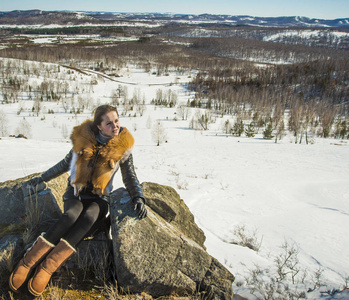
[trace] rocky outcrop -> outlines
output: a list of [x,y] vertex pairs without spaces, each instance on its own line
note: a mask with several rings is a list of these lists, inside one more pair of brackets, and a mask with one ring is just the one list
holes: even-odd
[[34,174],[26,177],[0,183],[0,203],[1,207],[0,214],[0,224],[20,224],[31,214],[36,213],[40,224],[53,219],[57,219],[60,215],[63,207],[62,200],[62,196],[66,188],[68,175],[65,174],[47,183],[40,184],[37,188],[37,193],[31,194],[28,189],[27,182],[30,178],[37,176],[39,174]]
[[194,217],[184,202],[173,188],[155,183],[145,182],[142,185],[144,195],[146,199],[146,203],[152,210],[163,218],[167,222],[176,227],[186,235],[186,236],[194,241],[202,247],[205,248],[204,243],[206,238],[203,231],[197,226],[194,220]]
[[[193,217],[189,210],[173,188],[150,183],[142,183],[148,206],[148,217],[138,221],[132,203],[126,190],[122,188],[113,193],[111,199],[111,217],[115,270],[119,286],[128,292],[135,293],[144,291],[156,297],[172,294],[181,295],[192,295],[198,292],[204,292],[209,299],[232,299],[232,284],[234,277],[225,267],[207,253],[203,247],[204,235],[194,222]],[[166,203],[161,202],[166,198]]]
[[[194,217],[178,194],[173,188],[153,183],[143,183],[143,190],[148,208],[148,218],[138,220],[126,189],[121,188],[112,193],[110,205],[112,241],[108,240],[103,232],[80,243],[76,254],[66,264],[65,272],[69,269],[76,278],[80,272],[84,279],[89,274],[93,274],[93,284],[97,280],[105,283],[112,274],[116,276],[118,287],[128,293],[137,293],[146,292],[154,297],[176,294],[182,296],[192,295],[200,293],[200,298],[219,299],[232,299],[232,284],[234,277],[224,266],[206,252],[204,246],[205,236],[202,230],[195,224]],[[38,187],[37,193],[29,195],[28,191],[27,180],[38,174],[11,181],[0,183],[0,204],[2,208],[0,212],[0,267],[4,278],[8,278],[10,270],[1,262],[2,258],[8,255],[14,245],[22,250],[16,252],[20,253],[29,241],[23,242],[23,233],[27,228],[29,218],[35,218],[37,234],[48,229],[49,224],[60,216],[62,209],[62,197],[66,187],[68,174],[65,174]],[[68,276],[64,273],[58,281],[70,284]],[[7,280],[0,282],[1,289],[7,285]]]

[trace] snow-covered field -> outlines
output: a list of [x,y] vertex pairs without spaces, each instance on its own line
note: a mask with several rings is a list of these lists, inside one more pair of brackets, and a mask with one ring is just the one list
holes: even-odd
[[76,35],[72,37],[68,35],[50,35],[50,38],[45,35],[27,35],[23,34],[18,36],[27,38],[36,44],[48,44],[60,42],[64,41],[65,42],[77,42],[83,40],[93,39],[95,41],[101,41],[106,42],[110,41],[117,42],[131,41],[135,41],[139,38],[133,37],[119,37],[105,38],[101,37],[98,35]]
[[156,22],[151,23],[151,25],[149,21],[148,23],[140,22],[134,21],[136,22],[129,22],[115,21],[115,23],[111,24],[101,24],[89,23],[87,22],[83,24],[68,24],[63,25],[57,24],[51,24],[47,25],[41,24],[26,25],[10,24],[0,24],[0,28],[30,28],[34,29],[51,28],[58,28],[79,27],[101,27],[99,26],[108,27],[122,26],[135,27],[149,27],[149,28],[161,26],[161,24]]
[[[341,289],[349,275],[349,241],[348,237],[349,211],[349,141],[315,138],[312,144],[294,144],[293,136],[287,136],[276,145],[273,141],[263,140],[260,134],[254,138],[236,137],[222,133],[222,123],[231,116],[218,117],[207,132],[189,129],[189,121],[196,110],[192,109],[189,120],[175,120],[177,109],[151,105],[150,101],[155,97],[157,88],[178,92],[178,102],[186,102],[192,95],[186,91],[184,83],[189,81],[188,75],[172,73],[168,76],[158,77],[130,67],[117,78],[118,82],[100,78],[89,95],[97,103],[103,104],[110,101],[111,91],[117,89],[120,84],[127,87],[131,97],[134,89],[139,89],[147,104],[147,109],[142,117],[121,117],[121,123],[131,131],[135,138],[134,157],[137,174],[141,182],[150,181],[174,187],[193,213],[197,223],[205,232],[207,239],[205,244],[208,252],[226,266],[236,277],[233,288],[234,292],[249,299],[262,299],[262,294],[251,295],[249,288],[253,271],[259,268],[258,279],[265,284],[278,277],[276,262],[285,252],[281,245],[287,244],[288,249],[294,249],[298,255],[295,260],[294,270],[285,277],[290,289],[296,289],[291,280],[291,273],[299,269],[294,281],[298,282],[298,291],[311,289],[320,284],[324,285],[305,295],[310,299],[349,299],[349,293],[344,292],[332,297],[320,292],[332,289]],[[14,134],[15,129],[24,117],[31,127],[31,139],[2,137],[0,141],[0,182],[46,170],[64,157],[71,147],[69,140],[62,137],[63,123],[70,132],[72,127],[91,117],[91,111],[76,115],[65,113],[60,103],[44,102],[44,108],[38,117],[31,112],[33,101],[23,100],[20,104],[25,108],[17,115],[19,104],[3,104],[0,109],[7,114],[9,134]],[[157,147],[152,138],[150,124],[160,120],[167,134],[167,142]],[[246,237],[251,237],[259,248],[258,252],[236,244],[240,242],[237,232],[239,227]],[[114,188],[121,186],[121,176],[116,176]],[[80,80],[89,79],[92,75],[79,75]],[[54,114],[42,113],[53,108]]]
[[[306,39],[312,39],[321,37],[325,37],[329,35],[329,33],[325,31],[317,30],[284,30],[286,31],[267,36],[262,40],[265,41],[276,41],[274,40],[290,37],[296,37]],[[337,39],[342,38],[347,38],[349,35],[349,33],[340,31],[330,31],[330,36]]]

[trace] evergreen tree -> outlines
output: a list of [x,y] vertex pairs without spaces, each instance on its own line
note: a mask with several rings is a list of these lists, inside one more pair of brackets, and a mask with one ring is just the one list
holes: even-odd
[[347,134],[348,130],[346,120],[338,120],[336,124],[335,137],[338,138],[344,139]]
[[263,138],[266,139],[271,139],[275,136],[272,135],[273,129],[272,122],[270,121],[267,125],[266,129],[263,132]]
[[236,136],[241,136],[241,135],[244,131],[244,125],[242,120],[241,119],[237,119],[234,124],[232,130],[232,134]]
[[342,121],[340,133],[340,137],[343,139],[344,139],[348,132],[347,122],[345,121],[346,120]]
[[246,136],[249,137],[254,137],[256,133],[256,132],[253,122],[251,122],[248,127],[245,131]]

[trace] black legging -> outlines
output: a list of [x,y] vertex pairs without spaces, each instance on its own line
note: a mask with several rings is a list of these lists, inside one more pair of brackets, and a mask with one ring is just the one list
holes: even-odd
[[96,223],[107,215],[109,203],[97,196],[90,193],[86,195],[81,195],[81,201],[78,197],[74,196],[74,191],[73,187],[69,185],[63,197],[64,205],[64,212],[58,221],[48,230],[44,236],[48,241],[56,245],[62,237],[72,246],[75,247],[91,230]]

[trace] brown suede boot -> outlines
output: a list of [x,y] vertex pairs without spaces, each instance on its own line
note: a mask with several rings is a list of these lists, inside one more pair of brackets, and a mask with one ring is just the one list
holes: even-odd
[[20,287],[25,283],[29,276],[31,272],[44,258],[54,247],[54,245],[46,240],[43,236],[39,236],[32,246],[27,250],[24,256],[20,261],[15,269],[12,273],[9,280],[9,285],[12,291],[17,292]]
[[53,273],[73,255],[76,251],[68,242],[62,239],[53,250],[48,254],[46,258],[37,268],[33,277],[29,280],[28,285],[29,292],[35,296],[41,295],[45,289]]

